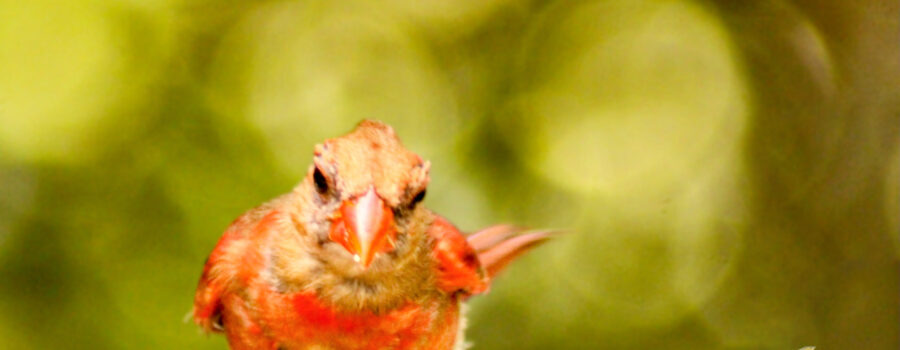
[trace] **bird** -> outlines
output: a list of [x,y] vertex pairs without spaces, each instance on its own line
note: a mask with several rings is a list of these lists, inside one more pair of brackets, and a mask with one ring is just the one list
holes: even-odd
[[527,230],[508,224],[493,225],[467,235],[446,219],[422,205],[430,178],[430,162],[405,148],[391,126],[378,121],[363,120],[347,135],[328,139],[314,147],[312,163],[303,179],[291,191],[242,214],[226,229],[205,262],[194,298],[193,321],[207,333],[224,333],[231,349],[362,349],[464,349],[467,345],[464,339],[464,304],[471,296],[486,293],[497,274],[519,256],[551,238],[556,232],[548,230]]

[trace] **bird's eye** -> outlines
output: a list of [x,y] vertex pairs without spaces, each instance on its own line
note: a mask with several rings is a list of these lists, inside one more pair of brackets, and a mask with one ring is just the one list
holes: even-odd
[[418,193],[411,201],[409,205],[410,208],[414,207],[424,199],[426,192],[424,189]]
[[317,191],[321,194],[327,193],[329,190],[329,186],[327,180],[323,174],[318,167],[316,167],[313,176],[313,178]]

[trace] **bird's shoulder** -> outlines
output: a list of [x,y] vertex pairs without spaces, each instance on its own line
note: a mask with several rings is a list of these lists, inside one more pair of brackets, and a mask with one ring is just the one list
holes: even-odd
[[257,278],[265,262],[262,247],[269,241],[268,236],[272,234],[274,228],[283,223],[290,216],[277,204],[285,199],[279,197],[278,199],[268,202],[246,212],[233,221],[227,228],[206,260],[195,296],[193,314],[195,322],[208,331],[221,331],[221,326],[218,322],[223,307],[222,300],[224,295],[245,288]]
[[446,219],[434,213],[434,218],[428,230],[429,236],[434,240],[433,255],[436,260],[438,268],[438,287],[446,293],[461,293],[467,295],[482,293],[487,287],[483,270],[475,250],[469,243],[464,234]]

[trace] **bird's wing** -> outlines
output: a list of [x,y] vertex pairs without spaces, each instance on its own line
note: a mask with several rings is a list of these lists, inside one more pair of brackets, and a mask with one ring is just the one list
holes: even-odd
[[499,225],[486,228],[466,236],[443,217],[436,215],[429,232],[435,240],[434,254],[438,261],[439,275],[439,287],[446,292],[462,291],[470,295],[484,292],[493,278],[514,259],[553,236],[554,231],[540,231],[524,232],[519,228],[509,225]]
[[235,282],[247,279],[248,275],[254,273],[251,254],[251,246],[253,237],[268,218],[274,217],[276,212],[266,207],[260,207],[247,212],[238,218],[228,227],[207,259],[196,291],[192,313],[194,321],[204,330],[208,332],[219,332],[223,330],[221,322],[222,298],[224,294],[235,288]]
[[429,228],[429,233],[435,242],[433,251],[438,263],[438,285],[441,290],[450,293],[462,292],[466,294],[477,294],[483,292],[487,287],[487,281],[475,250],[466,240],[465,236],[447,220],[435,214],[432,224]]

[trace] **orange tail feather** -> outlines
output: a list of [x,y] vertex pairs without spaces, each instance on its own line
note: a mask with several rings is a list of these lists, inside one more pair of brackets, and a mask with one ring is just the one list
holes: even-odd
[[521,233],[520,229],[511,225],[497,225],[480,230],[468,236],[467,241],[475,250],[481,263],[489,278],[493,278],[513,260],[528,251],[556,235],[557,231],[536,231]]

